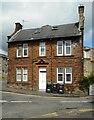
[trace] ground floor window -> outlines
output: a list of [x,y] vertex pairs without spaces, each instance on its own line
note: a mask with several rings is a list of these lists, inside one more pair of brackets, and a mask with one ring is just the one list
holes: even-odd
[[65,83],[72,83],[72,68],[71,68],[67,67],[69,68],[65,68]]
[[18,67],[17,69],[16,67],[16,81],[28,81],[28,70],[25,66],[25,68]]
[[16,79],[17,81],[21,81],[21,68],[17,68],[16,71]]
[[57,69],[57,82],[59,83],[63,83],[64,81],[64,68],[60,67],[58,68]]
[[23,68],[23,81],[28,81],[28,73],[27,68]]
[[68,83],[72,83],[72,68],[70,67],[62,68],[64,67],[58,67],[57,70],[57,83],[65,83],[63,82]]

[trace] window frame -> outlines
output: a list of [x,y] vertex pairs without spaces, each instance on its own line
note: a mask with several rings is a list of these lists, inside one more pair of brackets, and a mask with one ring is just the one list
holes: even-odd
[[[17,51],[16,56],[18,57],[22,57],[22,45],[21,44],[17,44]],[[20,56],[18,55],[19,53],[18,45],[19,46],[21,47],[21,55]]]
[[[46,56],[46,43],[44,42],[40,42],[39,45],[39,56]],[[44,50],[44,53],[43,51],[44,54],[40,54],[42,53],[41,48],[45,49]],[[42,47],[41,44],[44,44]]]
[[[70,84],[72,84],[72,68],[70,67],[66,67],[65,70],[65,83]],[[71,75],[71,80],[69,81],[66,80],[66,75],[69,74]],[[71,68],[71,73],[66,73],[66,70],[67,68]]]
[[[22,81],[22,70],[21,67],[17,67],[16,70],[16,79],[17,82],[21,82]],[[18,69],[20,69],[21,71],[21,73],[19,74],[18,73]],[[20,75],[21,78],[21,79],[17,79],[18,77],[17,76]]]
[[[28,57],[28,47],[28,43],[24,43],[23,46],[23,57]],[[24,55],[24,50],[26,50],[27,51],[27,55]],[[25,46],[25,45],[27,45],[26,49]]]
[[[57,43],[57,56],[62,56],[63,54],[63,41],[61,40],[58,40]],[[62,47],[62,53],[60,55],[59,52],[59,47]],[[62,46],[59,46],[58,43],[60,41],[62,42]]]
[[[66,40],[65,43],[65,55],[72,55],[71,54],[72,51],[71,48],[72,50],[71,45],[71,40]],[[67,54],[67,48],[70,48],[70,52],[71,53]],[[70,45],[66,46],[67,41],[70,41]]]
[[[22,74],[22,80],[23,82],[27,82],[28,80],[28,71],[27,67],[23,67],[22,70],[23,71]],[[24,75],[27,75],[27,80],[24,79]],[[25,68],[27,70],[25,74]]]
[[[57,83],[64,83],[64,76],[64,72],[60,73],[58,72],[58,68],[60,68],[65,69],[62,67],[58,67],[57,70]],[[62,76],[63,80],[63,81],[59,81],[58,78],[58,74],[61,74],[63,77]]]

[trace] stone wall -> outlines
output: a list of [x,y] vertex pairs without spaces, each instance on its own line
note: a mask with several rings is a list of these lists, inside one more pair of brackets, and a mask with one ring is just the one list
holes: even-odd
[[[32,90],[38,90],[39,88],[39,67],[46,67],[47,71],[46,78],[48,83],[49,82],[57,82],[57,67],[61,67],[65,68],[68,67],[72,67],[72,84],[65,84],[64,82],[65,90],[68,91],[68,90],[72,91],[79,88],[79,81],[81,76],[83,76],[83,58],[82,60],[83,55],[82,46],[82,42],[80,37],[73,37],[75,38],[70,38],[72,42],[72,47],[71,45],[72,51],[72,55],[70,56],[65,56],[63,52],[63,56],[57,56],[57,40],[59,39],[55,39],[49,40],[50,39],[45,40],[46,46],[46,56],[43,57],[39,56],[39,44],[41,40],[35,41],[27,41],[29,46],[28,47],[28,57],[24,58],[23,57],[19,58],[16,57],[17,44],[19,44],[19,43],[23,45],[23,42],[13,43],[9,43],[8,48],[9,61],[8,62],[8,83],[25,84],[32,88],[34,89]],[[27,67],[28,69],[28,82],[26,83],[20,82],[16,82],[16,68],[18,67]],[[44,63],[40,63],[38,62],[42,60],[46,62]],[[65,40],[63,39],[62,39],[64,44],[63,45],[65,44]],[[65,51],[65,47],[63,47],[63,51]],[[68,38],[67,38],[65,39],[70,39]]]

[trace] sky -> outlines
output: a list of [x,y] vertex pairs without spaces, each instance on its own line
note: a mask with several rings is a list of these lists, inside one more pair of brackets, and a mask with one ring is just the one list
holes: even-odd
[[40,27],[44,25],[58,25],[74,23],[79,21],[78,7],[81,3],[82,4],[85,6],[85,12],[84,14],[85,18],[85,22],[84,39],[84,46],[93,47],[92,44],[92,6],[92,1],[90,1],[84,2],[84,0],[77,2],[73,0],[65,0],[67,1],[61,0],[23,0],[16,1],[18,0],[2,0],[0,3],[0,16],[2,16],[0,19],[0,40],[0,52],[7,54],[7,36],[11,35],[15,28],[15,24],[16,22],[20,22],[23,26],[23,29],[27,29]]

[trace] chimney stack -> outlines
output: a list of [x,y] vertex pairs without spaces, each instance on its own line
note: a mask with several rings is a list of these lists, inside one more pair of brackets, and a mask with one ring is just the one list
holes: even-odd
[[15,23],[15,34],[18,30],[22,29],[22,25],[18,22],[19,23]]
[[18,31],[21,29],[22,29],[22,25],[18,22],[16,23],[15,24],[15,31],[9,36],[7,36],[8,40]]
[[82,5],[80,5],[78,9],[79,17],[79,30],[83,31],[84,29],[84,19],[85,21],[84,14],[84,6]]

